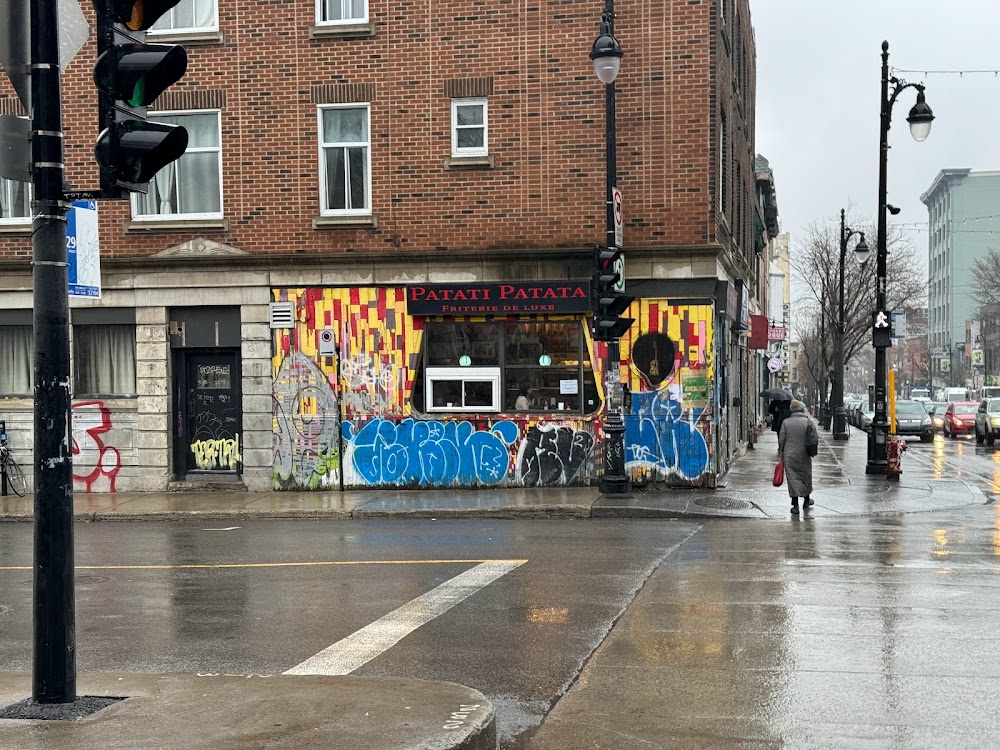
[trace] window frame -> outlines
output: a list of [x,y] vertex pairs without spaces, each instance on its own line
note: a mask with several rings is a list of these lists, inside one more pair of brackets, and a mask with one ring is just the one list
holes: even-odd
[[115,398],[128,398],[137,396],[138,379],[137,358],[134,363],[133,374],[134,379],[132,391],[124,392],[116,392],[112,390],[101,390],[91,391],[82,389],[80,378],[81,369],[79,365],[81,358],[79,354],[80,339],[79,328],[91,328],[98,329],[113,326],[128,327],[131,331],[130,339],[133,346],[133,358],[137,354],[136,349],[138,342],[136,336],[136,324],[132,322],[80,322],[72,321],[72,372],[73,398],[96,398],[100,397]]
[[11,328],[20,328],[25,329],[28,335],[28,350],[29,354],[28,369],[28,384],[29,390],[23,392],[15,391],[8,391],[0,389],[0,398],[32,398],[34,391],[33,369],[34,363],[34,354],[32,328],[31,322],[24,323],[16,319],[9,322],[5,320],[0,322],[0,329]]
[[0,225],[5,226],[21,226],[30,224],[32,221],[32,212],[31,208],[32,196],[32,187],[31,182],[24,182],[10,179],[0,176],[0,191],[4,191],[9,196],[13,190],[9,185],[21,184],[25,185],[27,196],[27,214],[23,216],[14,216],[6,217],[0,216]]
[[[451,156],[456,157],[489,156],[489,146],[488,99],[484,97],[467,97],[465,98],[452,98],[451,103]],[[482,109],[483,122],[481,126],[458,126],[458,107],[480,105]],[[474,148],[458,147],[458,133],[460,129],[472,129],[481,127],[483,132],[483,146]]]
[[188,153],[204,153],[212,151],[218,152],[219,212],[182,213],[178,212],[167,214],[138,214],[140,195],[135,193],[130,194],[131,220],[138,224],[145,222],[180,222],[204,220],[218,220],[225,217],[225,192],[223,180],[223,150],[221,109],[208,108],[189,110],[157,110],[149,113],[150,122],[157,122],[159,117],[181,117],[189,115],[198,115],[215,114],[218,131],[218,147],[193,147],[189,144],[184,153],[174,164],[179,164]]
[[[342,8],[345,0],[316,0],[315,9],[315,25],[324,27],[353,25],[367,23],[369,20],[370,9],[369,0],[362,0],[364,6],[363,15],[358,17],[324,20],[322,16],[322,12],[325,6],[329,3],[340,1]],[[346,0],[346,2],[351,2],[351,0]]]
[[[371,102],[355,102],[351,103],[323,104],[317,106],[317,140],[318,150],[320,215],[326,217],[357,216],[367,217],[373,215],[372,200],[372,147]],[[367,142],[341,142],[335,145],[339,148],[348,148],[361,146],[365,147],[365,167],[366,171],[365,190],[365,199],[366,207],[362,209],[350,208],[341,209],[331,208],[327,205],[327,161],[326,148],[333,145],[325,140],[323,114],[328,110],[362,109],[366,110],[366,119]]]
[[[182,35],[209,32],[215,32],[219,30],[219,0],[211,0],[214,8],[213,18],[210,25],[204,26],[180,27],[175,27],[159,29],[148,29],[146,33],[150,35],[150,39],[152,42],[157,35]],[[156,22],[158,23],[165,17],[172,17],[177,6],[173,6]]]
[[[500,385],[502,374],[502,367],[498,365],[489,367],[429,367],[425,369],[425,411],[429,413],[500,413]],[[463,404],[459,406],[433,406],[433,383],[437,381],[460,381],[463,385]],[[492,402],[490,406],[464,406],[464,386],[465,382],[490,382],[492,387]]]

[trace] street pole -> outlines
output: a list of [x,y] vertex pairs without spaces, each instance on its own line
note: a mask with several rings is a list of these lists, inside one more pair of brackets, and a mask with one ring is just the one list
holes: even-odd
[[[875,301],[875,314],[886,310],[887,262],[887,172],[888,134],[890,126],[891,104],[889,97],[888,41],[882,43],[882,63],[881,72],[879,170],[877,224],[877,255]],[[886,471],[886,450],[888,434],[888,425],[886,405],[887,372],[886,349],[881,346],[875,346],[875,376],[874,380],[875,410],[869,435],[866,473],[885,475]]]
[[833,432],[835,440],[847,440],[850,436],[847,423],[847,416],[844,403],[845,377],[845,365],[844,342],[846,335],[845,291],[845,266],[848,243],[852,235],[860,235],[858,250],[864,250],[864,255],[859,257],[867,257],[867,246],[862,247],[864,240],[864,234],[851,229],[846,226],[845,210],[841,208],[840,217],[839,276],[839,290],[835,372],[832,397],[834,412]]
[[34,494],[33,659],[32,698],[38,703],[72,703],[76,697],[72,455],[70,433],[68,295],[65,201],[58,36],[59,18],[56,0],[32,0],[30,21],[31,53],[31,143],[34,384]]
[[883,40],[881,74],[879,164],[876,285],[875,294],[875,319],[872,330],[875,349],[875,411],[868,442],[867,474],[886,474],[886,453],[889,427],[886,401],[887,381],[887,357],[886,350],[890,344],[886,319],[891,313],[887,308],[887,173],[888,139],[892,109],[900,93],[907,88],[915,88],[917,92],[916,103],[907,117],[912,135],[917,142],[924,140],[929,133],[934,116],[930,108],[926,103],[923,84],[908,83],[889,74],[889,43]]
[[[625,470],[623,397],[620,370],[620,339],[613,336],[607,343],[607,357],[605,371],[605,394],[607,407],[604,428],[604,468],[600,482],[601,493],[628,493],[631,489],[631,482]],[[605,86],[606,132],[606,248],[616,247],[614,203],[614,191],[617,181],[616,150],[616,86],[614,80]],[[609,35],[614,38],[614,0],[605,0],[603,19]]]

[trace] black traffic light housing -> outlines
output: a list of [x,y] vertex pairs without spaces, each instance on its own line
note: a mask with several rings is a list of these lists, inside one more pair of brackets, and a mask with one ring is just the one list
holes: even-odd
[[101,189],[103,193],[126,197],[128,192],[146,192],[150,181],[160,169],[184,155],[189,136],[183,127],[147,121],[145,108],[186,73],[187,55],[183,47],[176,45],[144,44],[145,30],[181,0],[94,0],[98,18],[98,57],[94,72],[94,81],[99,91],[100,132],[95,148],[95,157],[101,168]]
[[592,308],[593,312],[592,333],[595,340],[607,341],[619,339],[633,323],[634,319],[620,317],[628,308],[635,298],[613,288],[621,279],[620,273],[615,267],[622,254],[621,249],[596,247],[594,253],[594,267],[592,291]]

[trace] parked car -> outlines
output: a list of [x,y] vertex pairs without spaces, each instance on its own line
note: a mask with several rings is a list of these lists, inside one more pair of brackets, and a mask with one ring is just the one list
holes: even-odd
[[896,427],[895,431],[896,435],[920,437],[922,442],[929,442],[933,440],[934,430],[931,418],[927,413],[921,402],[909,400],[900,400],[896,402],[895,411]]
[[981,444],[985,441],[987,445],[992,446],[996,438],[1000,436],[1000,398],[987,398],[980,402],[975,418],[975,432],[976,442]]
[[861,403],[860,399],[845,399],[845,408],[847,415],[847,421],[849,425],[857,426],[856,416],[856,412]]
[[944,415],[943,434],[947,437],[956,438],[959,434],[970,435],[974,432],[979,403],[972,401],[957,401],[949,403]]
[[853,414],[853,424],[859,428],[863,428],[862,421],[863,414],[867,411],[872,410],[867,400],[859,400],[855,408]]
[[868,404],[862,404],[857,412],[858,425],[863,431],[867,432],[871,431],[871,427],[874,416],[874,410],[869,407]]
[[944,414],[948,405],[946,402],[927,401],[923,403],[925,409],[931,417],[935,432],[943,430]]

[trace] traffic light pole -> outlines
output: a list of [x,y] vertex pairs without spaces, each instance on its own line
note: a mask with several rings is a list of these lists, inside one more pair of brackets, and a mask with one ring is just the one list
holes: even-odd
[[[605,367],[605,382],[604,465],[600,483],[600,492],[611,494],[628,493],[632,486],[625,469],[623,398],[620,371],[620,339],[612,335],[607,342],[607,359]],[[616,169],[616,113],[615,82],[610,82],[606,87],[606,244],[608,248],[616,247],[614,204],[614,188],[617,182]],[[612,37],[614,19],[613,0],[606,0],[605,15]]]
[[57,0],[33,0],[31,7],[31,132],[34,400],[34,493],[33,669],[32,696],[37,703],[70,703],[76,700],[74,561],[72,458],[70,431],[68,295],[66,224],[67,206],[63,192],[64,176],[58,36],[54,31],[59,28]]

